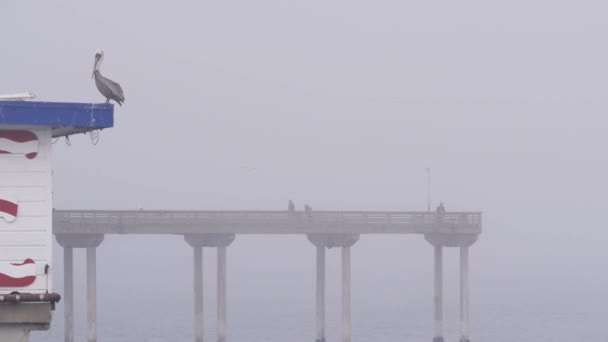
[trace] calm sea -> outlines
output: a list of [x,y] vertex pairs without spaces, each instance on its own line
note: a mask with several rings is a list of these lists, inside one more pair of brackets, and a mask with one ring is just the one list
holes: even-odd
[[[493,249],[480,244],[471,250],[471,332],[473,342],[608,342],[607,308],[608,296],[605,277],[594,277],[596,270],[586,267],[584,272],[565,264],[541,266],[537,263],[491,253]],[[125,237],[107,237],[98,252],[98,340],[105,342],[166,342],[193,341],[192,251],[180,237]],[[228,340],[232,342],[314,342],[314,251],[306,240],[294,237],[248,237],[239,239],[228,249]],[[419,238],[366,238],[353,247],[352,290],[353,341],[364,342],[430,342],[433,334],[432,249]],[[450,249],[445,254],[445,341],[458,341],[459,318],[458,275],[458,252]],[[340,341],[340,252],[331,249],[327,255],[327,341]],[[215,261],[215,251],[207,248],[204,253],[205,280],[205,332],[207,341],[215,341]],[[76,252],[76,341],[86,341],[86,316],[84,251]],[[32,342],[63,342],[63,308],[60,302],[50,331],[32,333]],[[56,247],[56,289],[61,292],[61,248]]]

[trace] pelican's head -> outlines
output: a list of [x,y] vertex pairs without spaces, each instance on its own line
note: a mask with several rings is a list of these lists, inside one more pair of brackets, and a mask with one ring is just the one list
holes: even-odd
[[97,49],[95,55],[95,60],[93,73],[92,78],[94,77],[94,74],[97,69],[98,71],[99,65],[103,59],[104,54],[103,50],[99,49]]

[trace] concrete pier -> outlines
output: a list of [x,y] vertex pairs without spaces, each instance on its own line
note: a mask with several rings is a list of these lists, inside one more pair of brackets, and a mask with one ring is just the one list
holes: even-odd
[[217,342],[225,342],[227,333],[226,329],[227,313],[226,303],[227,301],[227,246],[231,244],[235,238],[235,234],[187,234],[183,237],[189,245],[193,247],[194,254],[194,300],[195,342],[203,342],[204,338],[204,320],[203,313],[204,309],[203,294],[203,247],[210,247],[217,248]]
[[226,342],[226,302],[227,298],[226,292],[227,282],[226,265],[227,259],[225,246],[217,247],[217,317],[218,321],[217,324],[218,342]]
[[460,248],[460,301],[461,331],[461,335],[460,342],[470,342],[469,331],[469,246],[465,246]]
[[469,319],[469,247],[473,245],[478,239],[478,234],[453,234],[440,232],[425,234],[425,238],[434,248],[434,281],[435,286],[434,309],[435,329],[433,342],[444,342],[443,331],[443,257],[442,247],[456,247],[460,249],[460,319],[461,333],[460,342],[470,342]]
[[96,302],[97,297],[96,292],[96,248],[94,247],[92,248],[87,248],[87,294],[88,312],[87,316],[88,320],[88,342],[97,342],[97,309]]
[[342,318],[342,342],[350,342],[352,333],[351,332],[351,259],[350,246],[342,247]]
[[443,333],[443,250],[441,246],[434,246],[434,308],[435,330],[435,334],[432,342],[444,342]]
[[73,248],[86,248],[87,262],[87,338],[88,342],[97,342],[97,327],[96,288],[96,248],[104,241],[104,234],[56,234],[56,239],[59,244],[64,250],[64,302],[65,329],[64,342],[74,342],[74,326],[73,322],[74,302],[73,271]]
[[195,338],[195,342],[203,342],[204,336],[204,320],[203,311],[204,307],[203,298],[203,251],[201,246],[193,246],[194,256],[193,262],[194,268],[193,272],[194,276],[194,307],[195,315],[194,320]]
[[64,305],[64,342],[74,342],[74,327],[73,320],[74,302],[73,279],[73,248],[69,247],[64,247],[64,292],[63,296],[64,300],[63,307]]
[[325,264],[325,246],[316,246],[317,253],[316,254],[316,338],[315,342],[326,342],[325,337]]
[[311,213],[308,220],[298,219],[300,215],[282,211],[98,211],[56,210],[53,215],[54,233],[60,245],[64,247],[65,278],[66,342],[73,342],[73,248],[88,248],[87,253],[87,282],[89,341],[96,341],[96,255],[95,249],[103,239],[104,234],[181,234],[193,249],[193,273],[195,342],[204,342],[203,263],[203,247],[217,248],[217,342],[227,341],[227,247],[235,238],[235,234],[305,234],[316,248],[315,342],[326,342],[325,292],[326,266],[326,248],[341,248],[342,324],[342,342],[350,342],[352,338],[351,303],[351,247],[358,241],[360,234],[421,234],[434,248],[434,319],[433,342],[444,342],[443,329],[443,248],[460,247],[460,296],[461,342],[470,342],[469,313],[469,247],[475,243],[481,233],[481,212],[447,212],[439,220],[435,213],[417,212],[317,211]]
[[342,270],[341,268],[342,290],[342,341],[347,342],[351,341],[351,271],[351,248],[359,239],[359,234],[308,234],[308,239],[316,248],[316,315],[315,319],[316,325],[315,338],[315,342],[326,342],[325,329],[325,249],[337,247],[341,248]]

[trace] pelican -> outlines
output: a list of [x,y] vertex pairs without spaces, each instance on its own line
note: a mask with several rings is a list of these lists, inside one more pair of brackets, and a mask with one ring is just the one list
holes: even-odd
[[122,89],[119,84],[101,75],[99,68],[104,56],[104,52],[100,49],[97,49],[95,56],[95,60],[94,69],[92,77],[95,79],[96,86],[99,91],[106,99],[106,103],[108,103],[112,100],[116,101],[120,106],[125,100]]

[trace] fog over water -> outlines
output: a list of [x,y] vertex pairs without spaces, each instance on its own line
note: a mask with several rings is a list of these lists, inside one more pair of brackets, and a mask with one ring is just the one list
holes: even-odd
[[[86,135],[74,137],[70,148],[61,140],[54,145],[54,206],[59,209],[129,209],[284,210],[290,198],[301,211],[306,202],[316,210],[426,210],[426,167],[432,168],[432,203],[444,202],[448,211],[483,211],[483,234],[471,250],[471,341],[605,341],[608,291],[607,261],[608,145],[608,48],[606,43],[608,3],[599,1],[517,0],[507,2],[317,1],[152,2],[107,0],[102,2],[63,1],[45,2],[3,1],[0,5],[0,27],[4,46],[0,59],[0,94],[31,91],[45,101],[104,102],[91,77],[95,49],[106,51],[101,73],[122,84],[127,102],[115,110],[115,127],[101,132],[100,144],[93,146]],[[180,236],[108,236],[98,250],[99,341],[193,341],[192,250]],[[228,337],[235,342],[313,341],[314,337],[314,249],[304,236],[238,236],[228,250]],[[433,333],[433,250],[421,236],[363,236],[352,250],[353,341],[431,341]],[[445,341],[458,339],[458,250],[445,251]],[[331,249],[327,257],[327,340],[338,340],[340,331],[340,251]],[[205,310],[208,340],[215,337],[215,252],[205,249]],[[84,340],[86,314],[84,252],[76,252],[76,327],[78,340]],[[63,309],[59,303],[51,331],[33,334],[33,341],[62,341]],[[62,274],[62,249],[55,246],[55,274]],[[62,293],[61,276],[56,276],[55,289]]]

